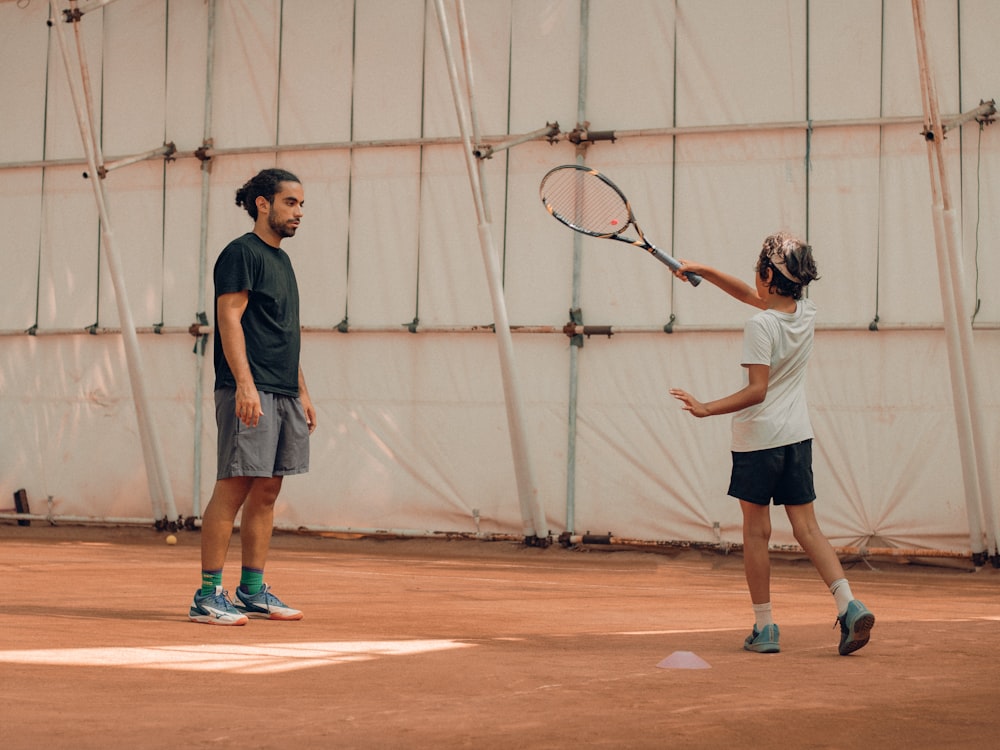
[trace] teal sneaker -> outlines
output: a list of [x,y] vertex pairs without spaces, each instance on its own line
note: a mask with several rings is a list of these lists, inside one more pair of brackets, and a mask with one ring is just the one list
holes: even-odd
[[217,586],[213,594],[203,596],[199,590],[195,592],[189,612],[189,619],[194,622],[219,625],[245,625],[248,621],[247,616],[237,611],[228,597],[228,593],[221,586]]
[[839,655],[848,655],[864,647],[870,639],[870,632],[875,622],[875,616],[858,600],[852,600],[848,605],[847,609],[843,615],[838,616],[837,621],[841,629],[841,637],[839,647]]
[[303,618],[303,612],[286,605],[278,597],[273,594],[265,583],[257,594],[251,595],[243,590],[242,586],[237,587],[234,603],[236,610],[249,616],[260,617],[273,620],[283,620],[288,621],[299,620]]
[[765,625],[760,632],[754,624],[753,633],[746,638],[743,646],[744,650],[760,653],[780,653],[779,638],[779,628],[777,624]]

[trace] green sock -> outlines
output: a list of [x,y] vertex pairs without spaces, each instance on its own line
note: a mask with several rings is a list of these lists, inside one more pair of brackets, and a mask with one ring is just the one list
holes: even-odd
[[245,592],[251,595],[257,594],[263,586],[263,570],[249,567],[242,567],[240,586]]
[[216,570],[202,570],[202,578],[201,593],[204,597],[215,593],[217,586],[222,586],[222,569]]

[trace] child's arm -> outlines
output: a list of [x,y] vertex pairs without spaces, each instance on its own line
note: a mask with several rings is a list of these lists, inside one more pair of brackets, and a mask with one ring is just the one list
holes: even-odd
[[709,266],[681,259],[682,266],[674,273],[679,278],[687,282],[686,273],[691,272],[699,274],[706,280],[710,282],[739,301],[760,309],[766,309],[766,303],[751,286],[736,277]]
[[700,402],[689,393],[681,389],[674,388],[669,390],[670,394],[682,402],[684,410],[689,411],[693,416],[701,418],[709,416],[732,413],[764,401],[767,392],[769,372],[769,366],[760,364],[747,365],[749,382],[744,388],[728,396],[706,403]]

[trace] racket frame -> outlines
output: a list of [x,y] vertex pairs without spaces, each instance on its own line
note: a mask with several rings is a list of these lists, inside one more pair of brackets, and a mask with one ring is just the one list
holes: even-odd
[[[540,196],[544,207],[554,218],[575,231],[593,237],[603,239],[612,239],[642,248],[673,271],[680,270],[682,264],[647,240],[635,217],[630,202],[623,192],[614,182],[597,170],[583,165],[570,164],[557,166],[547,172],[540,183]],[[552,174],[569,169],[579,171],[599,179],[616,193],[623,203],[627,213],[627,220],[622,227],[612,232],[598,232],[590,230],[575,223],[557,211],[546,198],[545,185]],[[688,271],[685,276],[694,287],[701,283],[703,277]],[[634,227],[638,239],[622,236],[629,226]]]

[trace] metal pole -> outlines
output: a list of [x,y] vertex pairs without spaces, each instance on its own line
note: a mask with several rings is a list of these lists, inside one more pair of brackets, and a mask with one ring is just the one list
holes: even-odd
[[484,202],[483,189],[468,130],[469,115],[461,98],[458,72],[453,53],[443,0],[434,0],[456,111],[477,218],[480,245],[489,284],[497,338],[511,444],[525,539],[547,540],[548,528],[533,475],[531,459],[527,443],[522,399],[516,373],[512,341],[503,292],[499,263]]
[[[115,247],[113,231],[108,211],[104,183],[98,176],[99,145],[93,131],[90,118],[80,101],[76,91],[68,53],[62,27],[58,24],[55,0],[50,0],[52,20],[56,25],[56,35],[60,48],[87,158],[102,230],[103,244],[115,293],[128,371],[134,399],[153,510],[157,518],[176,520],[177,514],[155,425],[151,419],[141,354],[125,286],[123,270]],[[88,80],[86,64],[77,26],[78,57],[85,87]],[[76,17],[73,22],[78,24],[80,19]]]
[[[569,533],[574,533],[576,528],[575,509],[578,421],[579,357],[584,337],[577,335],[570,339],[567,426],[567,456],[565,530]],[[580,15],[580,45],[578,57],[578,82],[577,127],[582,127],[586,119],[586,92],[588,81],[589,19],[589,0],[581,0]],[[580,301],[582,270],[582,236],[578,233],[573,233],[573,257],[570,317],[572,322],[582,326],[583,322]],[[577,146],[577,164],[583,164],[582,146]]]
[[[203,431],[204,412],[203,401],[203,384],[205,365],[205,346],[207,342],[207,333],[197,340],[201,345],[200,351],[196,342],[194,437],[194,444],[192,488],[192,518],[201,518],[202,505],[201,498]],[[206,307],[207,253],[211,160],[210,156],[201,160],[201,199],[199,255],[198,304],[199,323],[207,323],[208,317]],[[214,71],[216,0],[209,0],[207,26],[206,88],[204,104],[203,147],[207,149],[211,145],[212,131],[212,87]]]
[[934,232],[951,370],[953,396],[959,433],[959,439],[973,553],[982,553],[984,542],[981,520],[985,520],[986,544],[990,554],[997,556],[1000,532],[992,505],[994,501],[989,471],[991,464],[985,445],[985,435],[978,414],[980,401],[971,328],[971,319],[966,306],[963,285],[964,274],[943,149],[944,135],[926,37],[923,0],[912,0],[912,5],[924,111],[927,124],[927,143],[934,215]]

